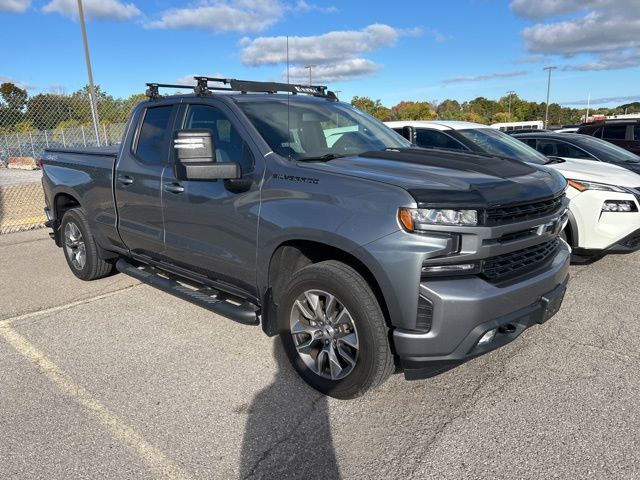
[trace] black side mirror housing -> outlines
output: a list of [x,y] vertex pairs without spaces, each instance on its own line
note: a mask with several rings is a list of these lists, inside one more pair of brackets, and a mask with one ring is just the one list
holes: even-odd
[[237,179],[241,177],[240,165],[234,162],[222,163],[216,162],[215,145],[211,131],[204,129],[184,129],[176,132],[173,142],[173,146],[175,153],[175,175],[178,180],[213,181],[220,179]]

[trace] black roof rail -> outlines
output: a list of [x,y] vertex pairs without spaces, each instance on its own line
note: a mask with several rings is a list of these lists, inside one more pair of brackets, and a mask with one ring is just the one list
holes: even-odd
[[[242,93],[270,93],[287,92],[295,95],[300,94],[304,94],[326,98],[330,100],[337,101],[337,97],[334,92],[328,90],[327,86],[315,85],[305,85],[271,82],[264,82],[221,78],[201,76],[193,76],[196,81],[196,86],[190,85],[151,83],[146,84],[148,88],[145,94],[152,100],[160,98],[159,88],[183,88],[191,90],[198,95],[205,95],[212,91],[236,91]],[[209,86],[209,82],[214,82],[221,83],[229,87],[221,87]]]

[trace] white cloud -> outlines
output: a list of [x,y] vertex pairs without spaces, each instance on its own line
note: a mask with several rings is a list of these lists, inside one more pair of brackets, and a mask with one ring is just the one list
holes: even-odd
[[507,72],[496,72],[471,76],[459,76],[446,79],[443,83],[452,83],[471,82],[488,80],[496,78],[507,78],[525,75],[529,72],[526,71],[511,71]]
[[205,76],[213,78],[229,78],[224,75],[220,73],[200,74],[193,74],[185,75],[177,79],[176,80],[176,84],[191,85],[195,86],[197,82],[194,78],[196,76]]
[[615,104],[628,103],[638,101],[640,101],[640,96],[636,95],[634,96],[608,97],[591,99],[586,99],[564,102],[560,105],[585,105],[589,103],[592,105],[609,104]]
[[537,23],[522,30],[522,36],[527,50],[531,53],[553,55],[568,58],[580,55],[587,57],[586,61],[564,66],[564,70],[604,70],[628,68],[640,65],[640,0],[543,0],[536,2],[528,2],[524,0],[513,0],[509,6],[515,13],[525,18],[537,20],[547,19],[562,15],[569,15],[558,20],[545,23]]
[[[374,24],[358,31],[333,31],[321,35],[304,37],[298,36],[289,37],[289,60],[291,64],[328,64],[342,60],[354,58],[358,55],[394,45],[403,32],[387,25],[381,24]],[[241,54],[242,60],[245,65],[255,66],[260,65],[274,65],[286,62],[287,56],[286,48],[287,40],[285,36],[259,37],[253,40],[243,39],[240,44],[244,47]]]
[[26,90],[32,90],[36,88],[33,84],[27,82],[19,81],[16,80],[10,77],[2,75],[0,75],[0,84],[5,83],[12,83],[18,87],[19,88]]
[[316,11],[323,13],[337,13],[338,9],[334,6],[322,7],[318,5],[309,3],[304,0],[298,0],[294,8],[295,11],[303,12],[307,12]]
[[206,0],[193,7],[171,9],[161,12],[160,19],[147,23],[147,27],[154,28],[186,29],[191,28],[199,29],[217,33],[236,32],[245,33],[262,31],[276,23],[284,14],[286,7],[278,0]]
[[0,0],[0,11],[6,11],[14,13],[21,13],[25,11],[29,8],[31,4],[31,0]]
[[[100,19],[123,20],[128,20],[141,15],[141,11],[132,3],[123,3],[118,0],[83,0],[83,9],[86,16],[90,18]],[[72,18],[77,18],[78,14],[78,7],[77,0],[53,0],[42,8],[43,12],[48,13],[57,13]]]
[[[352,58],[332,64],[319,65],[312,68],[312,80],[313,84],[321,84],[349,80],[360,77],[370,75],[378,71],[382,66],[370,60],[361,58]],[[295,66],[290,68],[290,81],[294,83],[308,84],[308,69],[303,66]],[[283,78],[286,78],[287,74],[286,69],[282,73]]]

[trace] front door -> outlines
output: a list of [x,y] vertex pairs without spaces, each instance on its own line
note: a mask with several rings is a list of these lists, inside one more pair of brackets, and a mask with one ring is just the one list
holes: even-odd
[[190,103],[183,106],[176,129],[211,129],[217,162],[235,162],[241,165],[243,179],[249,180],[245,186],[239,188],[225,180],[205,181],[177,181],[172,165],[166,168],[163,177],[163,194],[166,256],[170,262],[217,280],[230,283],[252,294],[256,294],[256,250],[262,164],[255,164],[251,146],[245,139],[249,137],[230,120],[231,114],[225,110],[226,106],[214,104],[215,100],[209,100],[213,103]]

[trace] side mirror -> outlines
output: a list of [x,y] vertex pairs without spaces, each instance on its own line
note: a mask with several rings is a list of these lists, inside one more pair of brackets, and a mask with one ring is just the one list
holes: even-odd
[[413,128],[410,126],[404,126],[402,129],[402,136],[408,140],[412,143],[415,143],[415,141],[413,133]]
[[211,131],[204,129],[184,129],[176,132],[173,142],[175,154],[175,175],[178,180],[198,180],[202,181],[224,179],[237,179],[241,177],[240,165],[234,162],[224,163],[216,162],[215,146]]

